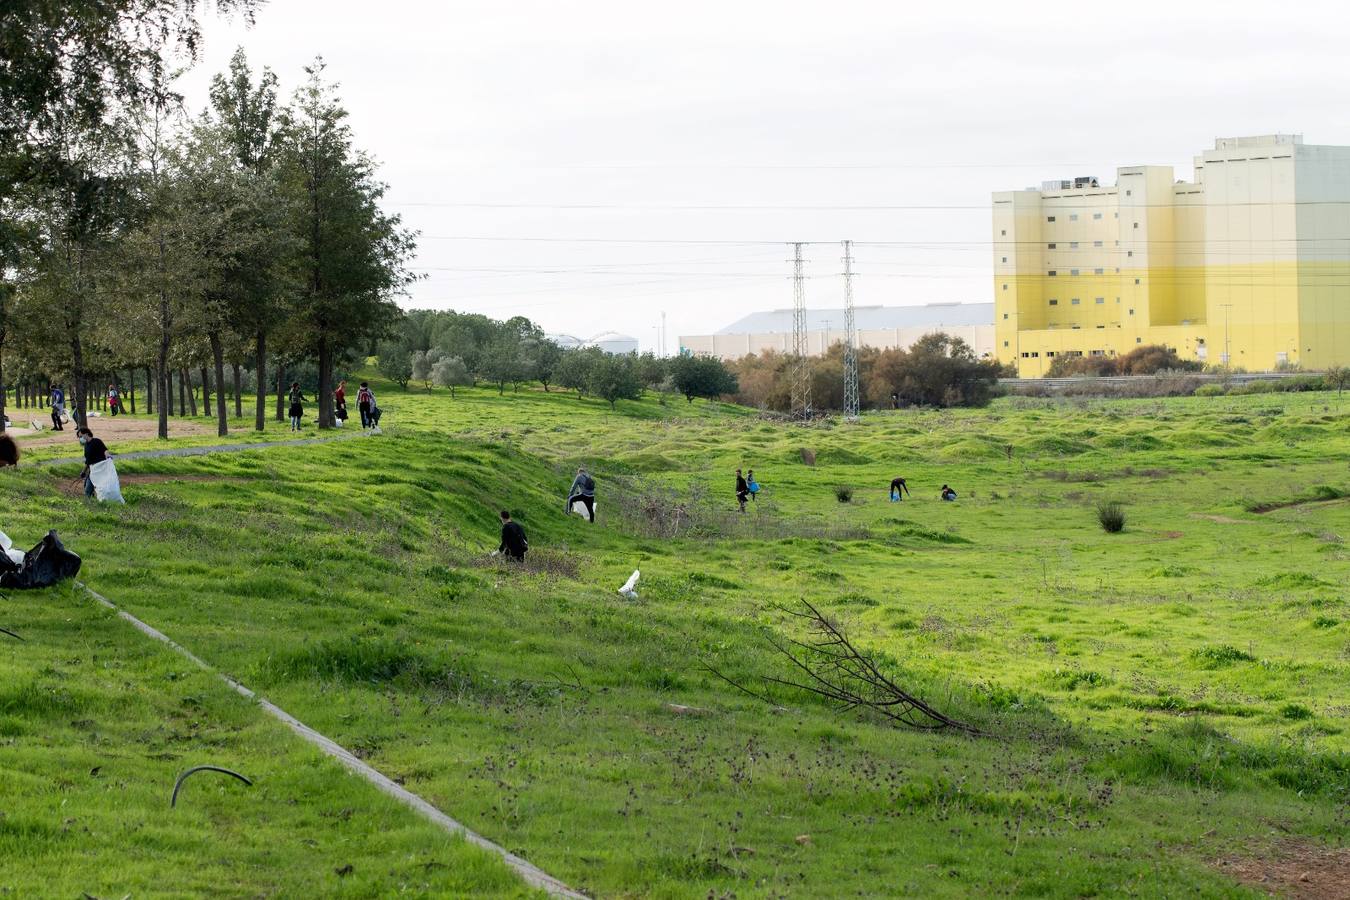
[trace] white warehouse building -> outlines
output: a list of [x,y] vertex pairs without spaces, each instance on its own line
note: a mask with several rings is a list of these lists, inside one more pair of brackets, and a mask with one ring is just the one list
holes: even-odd
[[[994,356],[994,304],[950,302],[911,306],[855,306],[855,322],[860,346],[880,349],[907,348],[924,335],[940,331],[961,338],[982,358]],[[793,310],[789,308],[751,314],[713,334],[685,336],[679,338],[681,352],[712,356],[728,361],[770,350],[791,353]],[[823,355],[832,344],[845,340],[845,309],[806,309],[807,344],[810,355]]]

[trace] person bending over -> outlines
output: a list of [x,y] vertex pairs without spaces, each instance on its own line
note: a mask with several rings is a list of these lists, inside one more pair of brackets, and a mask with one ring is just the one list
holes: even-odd
[[908,495],[909,493],[905,479],[901,477],[895,477],[890,484],[890,498],[892,502],[898,502],[903,500],[903,495]]
[[0,468],[18,465],[20,454],[19,447],[12,437],[8,434],[0,433]]
[[568,493],[568,497],[565,507],[565,512],[570,514],[573,504],[579,501],[585,506],[591,524],[595,521],[594,505],[595,501],[595,482],[585,468],[581,467],[577,471],[576,475]]
[[954,502],[957,498],[957,493],[947,485],[943,484],[941,492],[941,501]]
[[528,549],[528,542],[524,530],[517,522],[513,521],[509,511],[501,510],[500,517],[502,522],[501,539],[498,552],[517,562],[523,562],[525,554]]

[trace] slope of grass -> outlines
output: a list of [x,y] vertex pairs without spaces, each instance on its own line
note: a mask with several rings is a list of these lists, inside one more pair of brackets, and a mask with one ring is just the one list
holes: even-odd
[[[578,886],[601,895],[693,896],[1019,893],[1076,896],[1133,892],[1231,896],[1239,890],[1204,862],[1234,845],[1261,845],[1273,827],[1326,840],[1344,834],[1350,777],[1344,724],[1350,703],[1349,503],[1301,503],[1252,514],[1246,506],[1350,488],[1350,420],[1328,395],[1059,403],[1002,400],[989,410],[871,414],[859,425],[788,426],[706,403],[605,403],[537,391],[403,392],[384,386],[387,434],[371,440],[184,459],[126,461],[123,472],[196,478],[135,485],[126,508],[94,508],[57,490],[65,471],[25,470],[0,477],[6,530],[18,539],[55,524],[85,560],[91,584],[485,834]],[[778,607],[800,596],[844,617],[856,639],[923,697],[997,735],[995,739],[906,732],[779,687],[763,705],[710,674],[705,663],[743,682],[786,671],[764,636],[797,628]],[[516,513],[543,565],[528,572],[488,562],[501,506]],[[600,480],[598,525],[562,515],[563,491],[583,461]],[[25,829],[14,845],[80,869],[79,849],[39,829]],[[744,517],[734,511],[735,467],[753,467],[765,489]],[[1123,501],[1129,522],[1122,534],[1104,534],[1094,519],[1098,500]],[[13,627],[51,601],[37,594],[10,601]],[[36,763],[25,804],[62,775]],[[644,572],[636,603],[615,592],[635,566]],[[903,474],[916,496],[890,504],[885,486]],[[942,482],[962,493],[955,505],[936,500]],[[834,500],[839,484],[855,487],[852,503]],[[677,530],[666,512],[685,509]]]

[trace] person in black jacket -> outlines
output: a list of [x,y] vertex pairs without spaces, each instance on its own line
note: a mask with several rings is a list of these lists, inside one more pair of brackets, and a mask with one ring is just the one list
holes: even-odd
[[108,449],[102,440],[95,437],[90,429],[82,426],[78,428],[76,434],[83,447],[85,467],[81,475],[84,481],[85,493],[86,497],[92,497],[94,493],[94,485],[90,477],[90,470],[93,465],[102,462],[108,458]]
[[513,520],[508,510],[501,510],[500,515],[502,523],[501,542],[497,551],[518,562],[523,562],[525,554],[528,549],[528,542],[523,528]]
[[740,512],[743,513],[746,511],[746,503],[749,496],[749,490],[747,482],[742,473],[742,469],[736,469],[736,486],[735,490]]

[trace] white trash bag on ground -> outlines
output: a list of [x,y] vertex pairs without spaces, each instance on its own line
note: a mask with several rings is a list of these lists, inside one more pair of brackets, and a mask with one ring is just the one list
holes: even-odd
[[[580,500],[574,500],[571,505],[570,509],[570,513],[585,518],[589,517],[588,511],[586,505]],[[593,501],[592,508],[598,511],[598,504]]]
[[630,599],[637,599],[637,594],[635,589],[640,577],[640,570],[635,570],[623,586],[619,590],[620,594]]
[[89,472],[89,478],[93,485],[96,498],[101,502],[126,503],[120,490],[120,482],[112,458],[105,458],[104,460],[91,466]]
[[22,566],[26,556],[26,552],[14,548],[11,539],[4,533],[0,531],[0,552],[3,552],[12,561],[17,565]]

